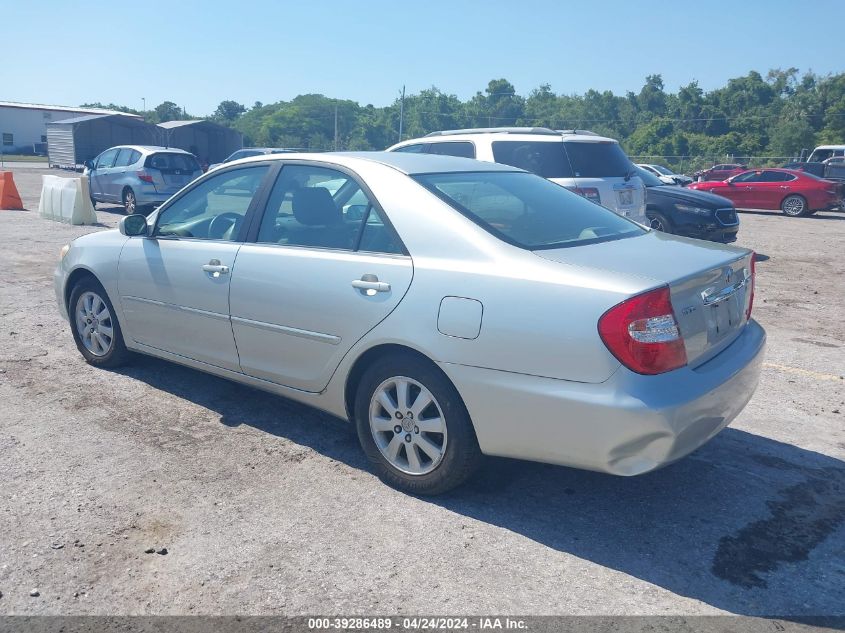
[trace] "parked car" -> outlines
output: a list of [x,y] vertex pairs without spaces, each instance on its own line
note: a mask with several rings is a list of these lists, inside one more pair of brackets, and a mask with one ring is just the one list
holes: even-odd
[[818,177],[835,181],[841,183],[845,183],[845,157],[838,156],[826,159],[820,162],[796,162],[788,163],[782,168],[806,172]]
[[387,149],[392,152],[423,153],[464,157],[514,166],[540,175],[614,211],[623,216],[647,225],[644,186],[634,174],[633,165],[615,140],[599,136],[590,131],[516,127],[512,128],[479,128],[434,132],[423,138],[404,141]]
[[212,164],[208,166],[209,170],[214,169],[222,165],[239,159],[268,154],[287,153],[302,151],[307,150],[288,148],[250,147],[252,148],[243,148],[232,153],[220,163]]
[[670,185],[677,185],[684,186],[693,182],[692,178],[686,175],[676,174],[664,166],[655,164],[637,164],[637,166],[653,175],[662,181],[663,184]]
[[807,159],[807,162],[822,162],[830,158],[839,157],[845,157],[845,145],[822,145],[817,147],[816,147]]
[[666,233],[725,243],[736,242],[739,227],[739,218],[731,200],[720,196],[700,191],[665,184],[653,174],[641,169],[639,174],[646,187],[647,216],[651,227]]
[[[393,152],[262,156],[239,161],[205,174],[146,218],[135,214],[122,219],[118,229],[85,234],[64,248],[55,275],[56,298],[82,356],[95,367],[113,367],[128,361],[132,351],[156,356],[298,400],[355,423],[361,445],[380,476],[391,485],[419,494],[442,492],[462,482],[487,454],[555,463],[623,475],[637,475],[675,461],[709,440],[740,412],[756,389],[766,334],[751,317],[754,287],[754,255],[750,250],[674,237],[643,227],[542,178],[509,166],[458,158]],[[344,180],[333,193],[321,183]]]
[[103,152],[94,159],[85,163],[85,173],[89,178],[91,200],[94,205],[98,202],[122,203],[128,214],[139,213],[149,213],[153,207],[164,202],[174,193],[203,173],[195,156],[179,149],[150,146],[125,145],[111,148]]
[[786,215],[795,217],[813,214],[817,211],[837,208],[841,203],[841,186],[834,182],[822,179],[805,172],[783,169],[771,168],[747,171],[721,182],[697,182],[688,188],[717,194],[731,200],[737,208],[766,209],[779,209]]
[[747,165],[731,163],[733,164],[718,164],[708,169],[698,171],[694,173],[694,180],[698,182],[705,181],[721,181],[743,172],[748,169]]

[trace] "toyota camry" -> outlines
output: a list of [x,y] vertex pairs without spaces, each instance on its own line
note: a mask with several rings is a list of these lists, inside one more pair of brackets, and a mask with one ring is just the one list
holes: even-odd
[[381,478],[398,489],[433,495],[458,485],[473,473],[484,455],[506,456],[634,476],[674,462],[707,442],[741,412],[757,386],[765,342],[765,331],[751,318],[755,273],[754,254],[749,250],[673,236],[650,230],[540,177],[509,166],[452,157],[406,153],[268,154],[229,163],[187,185],[149,216],[126,215],[117,229],[86,235],[65,246],[54,277],[57,300],[83,358],[95,367],[116,367],[142,352],[298,400],[355,423],[362,448]]

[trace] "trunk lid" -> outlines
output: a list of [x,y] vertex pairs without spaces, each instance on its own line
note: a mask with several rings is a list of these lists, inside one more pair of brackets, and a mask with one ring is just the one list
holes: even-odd
[[728,346],[741,332],[747,322],[746,314],[751,296],[751,250],[667,235],[656,231],[652,231],[642,236],[577,247],[534,251],[537,256],[563,263],[642,278],[645,290],[665,284],[669,286],[673,308],[684,341],[689,365],[694,367],[707,361]]

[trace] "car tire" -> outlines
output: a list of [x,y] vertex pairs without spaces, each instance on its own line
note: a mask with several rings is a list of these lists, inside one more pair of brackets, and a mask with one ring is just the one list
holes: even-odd
[[127,215],[138,213],[138,208],[136,195],[130,187],[125,187],[122,193],[122,202]]
[[782,213],[790,217],[801,217],[809,214],[807,201],[803,196],[796,194],[791,194],[782,200],[781,207]]
[[68,307],[69,319],[74,340],[81,354],[89,364],[99,367],[110,368],[121,366],[131,358],[131,354],[125,346],[120,325],[113,306],[101,284],[92,277],[85,277],[74,286],[71,292]]
[[469,478],[480,465],[482,456],[470,417],[455,387],[442,371],[424,359],[409,354],[383,357],[372,364],[363,374],[357,388],[354,409],[354,415],[360,444],[381,480],[393,487],[412,494],[436,495],[457,487]]
[[651,228],[665,233],[672,234],[674,233],[674,228],[672,224],[664,214],[656,211],[648,210],[646,214],[649,220]]

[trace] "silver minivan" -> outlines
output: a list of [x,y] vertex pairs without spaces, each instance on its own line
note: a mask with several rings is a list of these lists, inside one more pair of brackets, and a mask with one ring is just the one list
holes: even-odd
[[127,214],[147,213],[203,173],[195,156],[184,150],[152,146],[125,145],[107,149],[91,161],[86,161],[86,173],[89,178],[92,203],[102,202],[119,203],[125,207]]
[[645,211],[645,188],[633,165],[616,140],[584,130],[557,130],[535,127],[477,128],[434,132],[424,137],[402,142],[391,147],[386,151],[449,155],[505,164],[533,172],[645,226],[650,226]]

